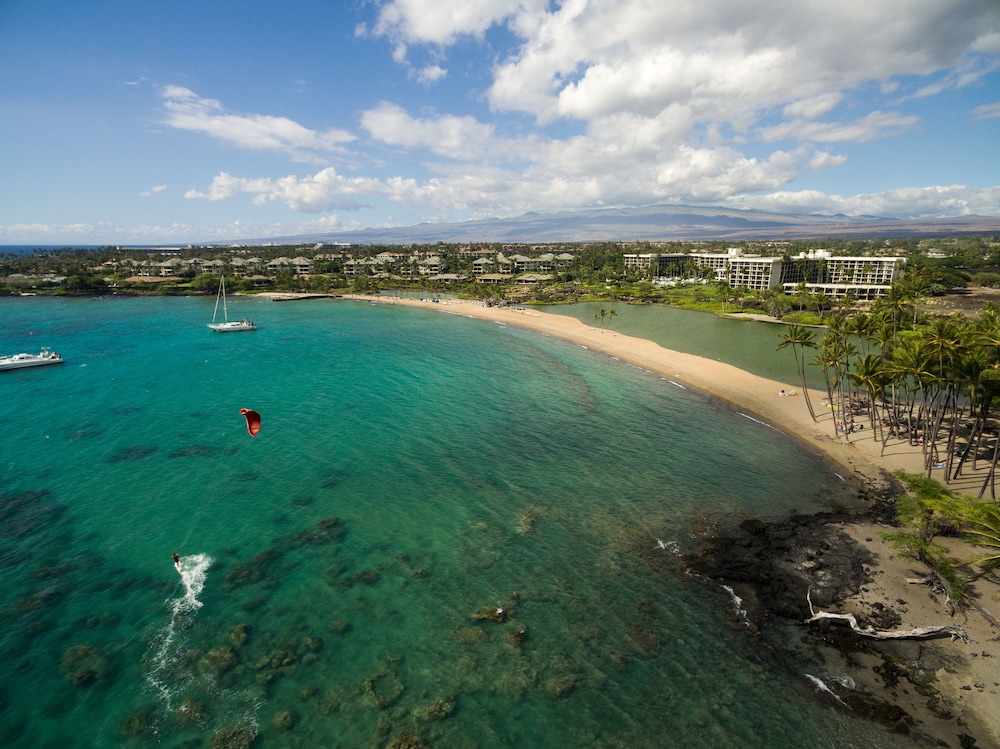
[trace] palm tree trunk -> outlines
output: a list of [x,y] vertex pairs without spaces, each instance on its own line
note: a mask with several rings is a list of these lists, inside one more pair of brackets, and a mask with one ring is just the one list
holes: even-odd
[[996,499],[995,486],[995,476],[997,464],[1000,459],[1000,436],[995,441],[991,465],[977,498],[982,499],[988,485],[991,491],[991,499]]

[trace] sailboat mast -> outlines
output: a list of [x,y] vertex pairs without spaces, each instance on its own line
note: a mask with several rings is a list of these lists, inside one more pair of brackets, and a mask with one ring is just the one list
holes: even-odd
[[220,297],[222,297],[222,293],[224,281],[224,279],[220,279],[220,286],[217,292],[217,297],[212,319],[213,325],[216,321],[217,313],[219,302]]

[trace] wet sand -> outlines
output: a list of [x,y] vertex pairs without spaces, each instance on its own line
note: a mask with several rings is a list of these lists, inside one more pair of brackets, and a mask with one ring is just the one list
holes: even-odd
[[[818,421],[812,420],[798,384],[766,379],[717,361],[670,350],[650,341],[590,326],[572,317],[513,307],[487,307],[479,302],[460,300],[427,300],[349,295],[343,298],[363,302],[419,307],[511,325],[559,338],[606,354],[729,402],[732,406],[807,444],[842,468],[845,479],[868,485],[883,482],[886,472],[900,469],[917,474],[925,472],[920,448],[904,443],[891,444],[883,451],[866,420],[855,417],[855,425],[864,424],[865,429],[848,436],[836,432],[831,411],[823,405],[825,392],[809,391]],[[941,666],[935,669],[933,685],[951,718],[936,716],[923,696],[905,681],[888,696],[917,720],[920,730],[951,746],[957,746],[960,733],[974,736],[980,747],[1000,746],[1000,631],[976,609],[950,618],[942,599],[928,585],[914,582],[927,574],[917,562],[901,558],[878,534],[893,530],[873,523],[856,523],[847,528],[849,535],[876,558],[870,569],[874,580],[836,613],[852,613],[864,619],[879,605],[890,605],[903,615],[899,630],[935,625],[958,624],[965,628],[970,641],[914,641],[914,648],[939,648]],[[984,579],[969,587],[978,606],[1000,615],[1000,587]],[[981,470],[950,486],[955,491],[976,494],[983,479]],[[869,678],[858,685],[874,691],[887,689],[875,672],[868,671]],[[969,555],[969,548],[954,542],[955,558]]]

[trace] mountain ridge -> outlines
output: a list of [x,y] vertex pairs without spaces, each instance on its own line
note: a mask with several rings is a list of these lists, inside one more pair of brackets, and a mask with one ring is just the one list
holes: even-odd
[[520,243],[543,242],[643,241],[798,240],[832,237],[863,238],[947,235],[965,233],[1000,232],[1000,217],[974,215],[938,218],[900,219],[887,217],[774,213],[765,211],[676,205],[655,205],[635,208],[590,209],[585,211],[544,214],[529,212],[517,217],[480,219],[456,223],[424,223],[407,226],[339,232],[320,232],[261,239],[260,242],[315,242],[363,244],[431,244],[439,242],[499,242]]

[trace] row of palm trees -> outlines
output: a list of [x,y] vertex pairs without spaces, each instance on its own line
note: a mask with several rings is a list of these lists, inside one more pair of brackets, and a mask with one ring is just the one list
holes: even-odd
[[806,383],[806,366],[818,366],[823,374],[827,395],[824,406],[832,411],[834,432],[852,440],[866,421],[870,424],[870,439],[881,442],[883,454],[890,441],[906,441],[922,448],[928,478],[934,468],[942,469],[946,484],[969,469],[976,470],[980,461],[988,461],[988,469],[978,495],[981,499],[988,490],[995,499],[997,466],[1000,461],[1000,427],[992,407],[996,396],[1000,395],[1000,309],[990,303],[975,320],[956,315],[946,318],[922,316],[915,307],[920,289],[900,282],[865,312],[832,318],[821,338],[817,328],[790,324],[777,348],[792,347],[806,405],[813,419],[819,420]]
[[605,326],[605,322],[606,318],[610,322],[618,314],[613,308],[609,310],[602,308],[594,315],[595,321],[595,328],[599,319],[602,330]]

